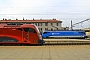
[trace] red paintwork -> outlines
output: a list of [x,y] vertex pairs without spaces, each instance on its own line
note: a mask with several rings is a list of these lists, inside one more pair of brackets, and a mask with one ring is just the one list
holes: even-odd
[[[18,42],[0,42],[1,43],[20,43],[33,44],[38,44],[38,36],[39,36],[38,32],[36,28],[33,24],[25,24],[18,26],[11,26],[4,24],[0,24],[0,37],[3,36],[14,38],[18,40]],[[26,28],[32,28],[37,32],[35,33],[29,32],[29,33],[24,31],[23,29],[22,31],[17,29],[18,28],[23,28],[21,29]],[[28,34],[28,35],[27,36],[27,34]]]

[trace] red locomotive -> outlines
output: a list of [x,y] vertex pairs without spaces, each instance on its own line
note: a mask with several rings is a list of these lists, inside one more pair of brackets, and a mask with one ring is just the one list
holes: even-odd
[[0,24],[0,44],[37,44],[41,45],[45,42],[44,41],[42,38],[42,36],[41,36],[39,31],[37,27],[33,24],[29,24],[17,25],[10,25],[4,24]]

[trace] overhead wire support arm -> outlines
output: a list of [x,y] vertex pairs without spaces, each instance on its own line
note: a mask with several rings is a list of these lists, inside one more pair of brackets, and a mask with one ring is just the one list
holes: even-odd
[[80,23],[82,23],[86,21],[90,20],[90,18],[85,20],[84,20],[80,22],[73,24],[72,26],[73,28],[75,24],[76,25]]

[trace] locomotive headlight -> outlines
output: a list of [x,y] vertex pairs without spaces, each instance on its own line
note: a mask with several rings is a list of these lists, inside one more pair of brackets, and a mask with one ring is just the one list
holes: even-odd
[[39,35],[39,39],[42,40],[43,40],[41,35]]

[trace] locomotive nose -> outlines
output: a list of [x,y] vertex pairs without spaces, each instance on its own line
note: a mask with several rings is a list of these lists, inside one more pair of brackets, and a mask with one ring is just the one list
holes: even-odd
[[42,35],[39,35],[39,39],[42,40],[43,40]]
[[39,44],[41,44],[45,43],[45,42],[42,37],[42,35],[39,35]]

